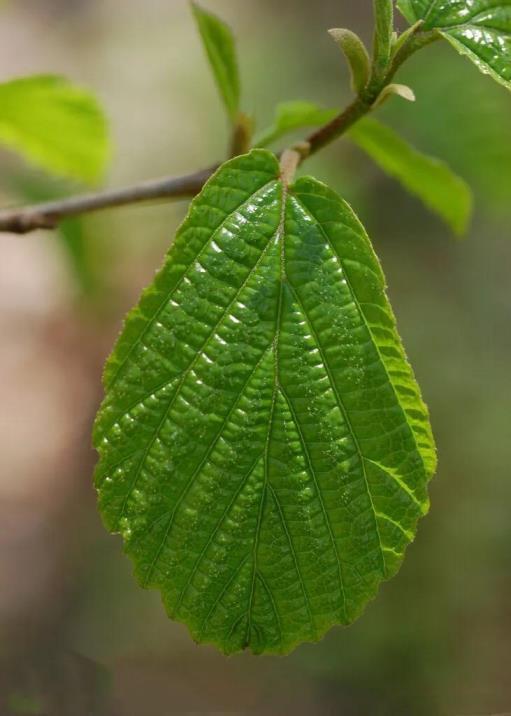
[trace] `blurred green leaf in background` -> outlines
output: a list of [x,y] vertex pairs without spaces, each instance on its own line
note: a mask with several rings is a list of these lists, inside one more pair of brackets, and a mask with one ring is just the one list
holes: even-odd
[[466,182],[454,173],[445,162],[428,156],[416,150],[389,127],[372,118],[365,118],[356,124],[349,132],[348,136],[374,160],[386,173],[395,178],[409,191],[420,198],[425,204],[436,213],[460,236],[467,230],[472,211],[472,193]]
[[194,3],[193,11],[199,30],[217,85],[230,119],[235,122],[239,111],[240,99],[240,83],[235,41],[230,28],[216,16],[204,10]]
[[110,152],[107,124],[103,113],[96,99],[87,91],[73,85],[63,78],[51,75],[39,75],[16,79],[0,84],[0,143],[6,145],[47,171],[91,184],[98,182],[104,173]]
[[332,120],[339,111],[335,109],[326,109],[310,102],[297,100],[281,103],[276,107],[274,124],[255,138],[255,146],[260,147],[266,147],[290,133],[294,131],[308,127],[318,127]]

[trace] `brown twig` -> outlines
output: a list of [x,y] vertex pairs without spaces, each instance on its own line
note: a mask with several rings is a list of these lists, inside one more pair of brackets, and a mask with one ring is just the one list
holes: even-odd
[[180,177],[170,177],[148,181],[122,189],[86,194],[31,206],[7,209],[0,212],[0,232],[7,232],[25,234],[37,229],[51,229],[56,227],[63,219],[104,209],[152,201],[167,198],[181,198],[192,197],[200,192],[204,184],[218,166],[213,166],[204,170]]
[[[39,229],[53,229],[66,218],[109,208],[163,199],[192,197],[199,193],[205,183],[219,165],[216,165],[191,174],[179,177],[170,177],[149,181],[126,188],[82,195],[32,206],[7,209],[0,212],[0,232],[23,234]],[[393,59],[385,77],[381,83],[355,99],[348,107],[330,122],[311,134],[300,146],[307,147],[307,151],[301,151],[301,159],[314,154],[341,136],[360,119],[372,110],[378,94],[392,79],[403,62],[414,52],[439,38],[439,34],[432,32],[421,32],[417,28]],[[233,151],[237,152],[241,150],[240,136],[234,138]],[[243,142],[247,138],[243,135]]]
[[[8,232],[18,234],[25,234],[38,229],[54,229],[62,220],[75,216],[111,208],[163,199],[192,197],[199,193],[205,183],[219,165],[211,167],[182,177],[166,178],[148,181],[124,189],[85,194],[44,203],[0,211],[0,232]],[[358,118],[371,109],[358,99],[331,122],[310,136],[304,143],[309,149],[308,153],[314,153],[346,131]]]

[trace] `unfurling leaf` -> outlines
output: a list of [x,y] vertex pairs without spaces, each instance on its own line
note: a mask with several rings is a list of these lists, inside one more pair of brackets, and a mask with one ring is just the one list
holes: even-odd
[[471,59],[482,72],[490,76],[511,90],[511,0],[474,0],[462,2],[458,0],[398,0],[398,7],[410,24],[424,19],[422,29],[427,30],[436,30],[445,38],[462,54]]
[[376,108],[380,106],[392,96],[397,96],[410,102],[415,102],[416,99],[415,94],[409,86],[395,83],[392,83],[385,86],[375,101],[372,107]]
[[453,172],[445,162],[428,156],[416,150],[390,128],[371,118],[367,118],[358,122],[349,132],[348,136],[359,146],[387,173],[398,180],[405,188],[418,197],[432,210],[436,213],[459,235],[466,231],[472,213],[472,194],[466,182]]
[[71,84],[62,77],[39,75],[14,80],[0,84],[0,142],[13,149],[48,171],[91,183],[96,182],[104,172],[109,154],[109,144],[106,120],[97,102],[90,93]]
[[266,147],[288,134],[294,131],[308,127],[317,127],[327,123],[333,119],[338,113],[338,109],[326,109],[310,102],[304,101],[291,101],[282,103],[277,106],[274,124],[258,136],[254,142],[257,147]]
[[361,39],[352,31],[345,29],[332,29],[328,32],[342,50],[348,62],[351,72],[351,82],[353,91],[357,94],[361,94],[365,88],[369,80],[371,68],[369,55],[365,46]]
[[235,41],[231,29],[225,23],[212,13],[206,11],[193,2],[192,8],[199,30],[214,76],[217,86],[231,121],[235,122],[238,114],[240,101],[240,83]]
[[104,373],[106,396],[96,421],[94,441],[101,458],[95,475],[101,511],[108,530],[121,532],[141,585],[160,588],[169,617],[186,623],[197,642],[212,642],[228,654],[248,647],[255,653],[286,653],[303,641],[317,640],[333,625],[353,622],[376,593],[380,582],[396,573],[407,545],[414,537],[417,521],[428,510],[427,483],[435,468],[435,452],[426,409],[403,350],[385,293],[383,275],[366,233],[348,205],[335,193],[314,178],[302,178],[289,188],[282,180],[278,160],[268,151],[256,150],[228,162],[213,176],[195,200],[155,280],[130,315]]

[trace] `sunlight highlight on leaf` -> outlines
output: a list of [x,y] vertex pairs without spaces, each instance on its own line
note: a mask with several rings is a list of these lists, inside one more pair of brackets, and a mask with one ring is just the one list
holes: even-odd
[[471,59],[482,72],[488,75],[511,90],[511,0],[471,0],[467,3],[454,0],[398,0],[398,7],[407,20],[412,24],[419,20],[424,19],[423,29],[435,29],[461,53]]

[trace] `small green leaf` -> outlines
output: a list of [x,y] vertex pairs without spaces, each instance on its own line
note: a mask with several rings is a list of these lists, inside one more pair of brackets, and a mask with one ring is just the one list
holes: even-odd
[[17,79],[0,84],[0,142],[15,150],[48,171],[91,183],[101,178],[109,156],[109,142],[105,118],[97,102],[91,94],[60,77],[41,75]]
[[436,213],[459,235],[465,232],[470,220],[472,209],[472,194],[466,182],[456,175],[444,162],[430,157],[416,150],[390,128],[371,118],[366,118],[357,123],[349,132],[348,136],[370,156],[386,173],[395,178],[409,191],[420,198],[428,207]]
[[395,83],[386,85],[372,106],[376,108],[380,106],[392,96],[397,96],[410,102],[415,102],[416,99],[415,94],[409,86]]
[[240,97],[240,82],[235,42],[231,29],[215,15],[206,11],[193,2],[193,11],[199,30],[218,88],[231,121],[235,122],[239,111]]
[[418,31],[422,26],[425,22],[423,20],[419,20],[412,25],[406,29],[400,34],[395,33],[393,37],[392,48],[392,54],[395,56],[399,51]]
[[196,641],[214,643],[227,654],[249,647],[254,653],[286,653],[303,641],[319,640],[332,625],[352,623],[377,592],[380,582],[396,573],[407,545],[414,537],[417,521],[428,510],[427,483],[435,468],[435,451],[426,410],[403,350],[384,288],[384,277],[366,233],[348,205],[326,186],[311,178],[301,178],[290,188],[283,182],[278,160],[268,151],[256,150],[228,162],[213,176],[193,203],[158,275],[130,316],[104,373],[106,396],[95,425],[94,442],[101,455],[95,476],[101,512],[109,531],[121,532],[141,585],[160,589],[169,617],[187,623]]
[[423,30],[437,30],[445,38],[462,54],[471,59],[482,72],[490,76],[511,90],[511,0],[473,0],[469,2],[457,0],[398,0],[398,7],[407,20],[411,23],[424,19]]
[[294,131],[308,127],[316,127],[327,123],[333,119],[338,113],[338,109],[325,109],[313,103],[305,101],[289,101],[278,105],[276,109],[276,114],[274,124],[253,140],[256,147],[266,147],[288,134]]
[[365,46],[361,39],[356,34],[349,30],[345,29],[331,29],[328,32],[339,46],[347,59],[351,72],[351,82],[353,91],[359,95],[365,88],[369,80],[371,67],[369,55]]

